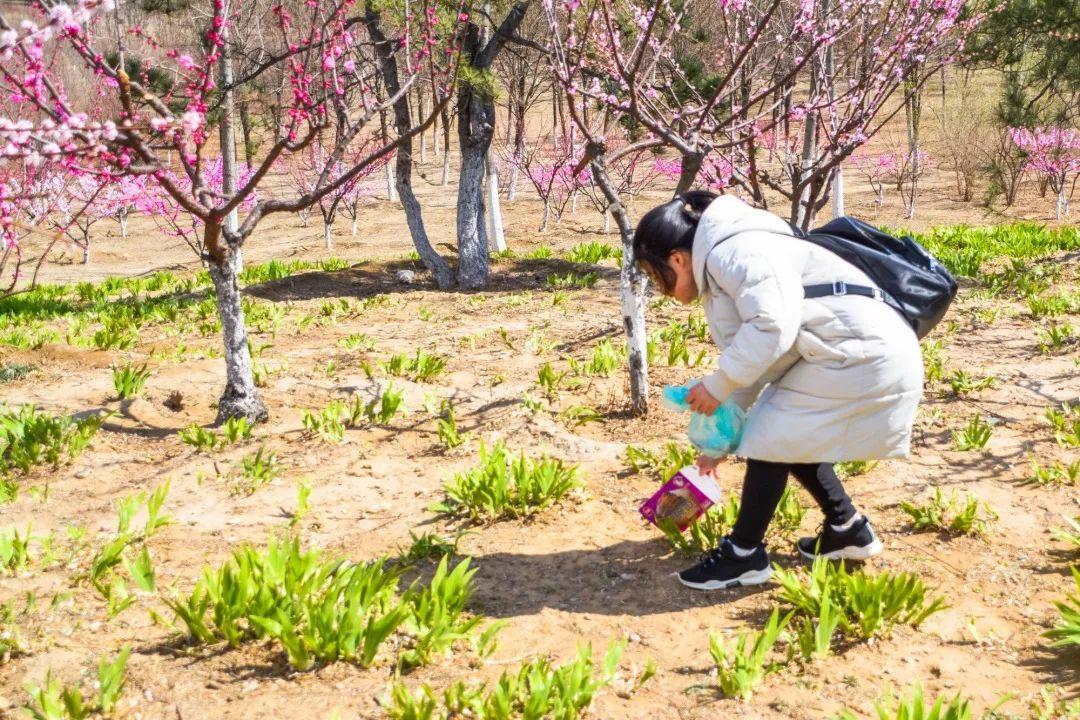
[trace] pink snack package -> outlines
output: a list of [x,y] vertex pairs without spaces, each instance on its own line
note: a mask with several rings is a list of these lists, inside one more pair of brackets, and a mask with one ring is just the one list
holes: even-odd
[[673,476],[653,495],[640,506],[639,511],[644,518],[654,525],[665,519],[672,521],[680,531],[684,531],[711,506],[720,502],[721,494],[719,487],[711,477],[702,475],[694,464],[681,469]]

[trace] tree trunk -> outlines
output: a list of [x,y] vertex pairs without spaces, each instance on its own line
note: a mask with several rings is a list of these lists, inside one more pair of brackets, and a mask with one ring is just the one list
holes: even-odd
[[905,101],[909,150],[909,165],[911,174],[910,191],[906,216],[909,219],[914,217],[918,183],[921,172],[919,153],[920,139],[919,135],[921,116],[921,86],[917,84],[917,78],[912,82],[916,84]]
[[245,161],[249,168],[254,167],[254,162],[253,155],[255,151],[254,139],[252,135],[252,123],[249,108],[249,103],[245,101],[238,104],[238,112],[240,120],[243,138]]
[[675,191],[675,195],[685,192],[691,188],[699,172],[704,159],[704,153],[698,152],[693,153],[686,153],[682,155],[682,160],[679,179]]
[[550,201],[546,198],[544,201],[542,215],[542,221],[538,231],[542,233],[547,230],[550,214]]
[[515,156],[515,160],[510,169],[507,191],[507,202],[513,202],[516,197],[516,192],[518,181],[519,169],[517,164],[518,160]]
[[[412,127],[411,112],[408,93],[403,93],[393,105],[394,121],[399,137],[406,137],[398,149],[396,156],[396,180],[394,185],[403,207],[414,246],[426,268],[431,272],[438,288],[442,290],[449,289],[453,283],[453,272],[446,260],[439,255],[430,242],[423,223],[421,207],[415,196],[411,184],[413,142],[407,136]],[[400,89],[396,59],[393,48],[379,27],[377,15],[370,7],[367,12],[368,30],[372,37],[379,60],[382,78],[391,96],[398,94]],[[388,173],[391,164],[387,163]]]
[[832,209],[833,217],[836,218],[846,215],[844,197],[844,179],[841,166],[837,165],[834,169],[832,177]]
[[451,126],[448,106],[444,106],[440,113],[442,122],[443,144],[443,163],[441,185],[448,186],[450,179],[450,168]]
[[325,249],[329,250],[333,250],[332,231],[332,222],[328,222],[324,220],[323,232]]
[[209,262],[209,273],[213,282],[218,313],[222,328],[226,374],[226,384],[218,404],[217,422],[221,423],[230,418],[244,417],[251,423],[265,421],[268,417],[268,411],[259,394],[254,382],[253,363],[250,353],[238,280],[237,252],[226,244],[224,262]]
[[[234,122],[234,93],[232,89],[233,78],[232,58],[228,22],[222,28],[222,40],[220,73],[221,87],[226,89],[222,95],[219,134],[222,168],[222,196],[231,199],[236,193],[238,176]],[[238,208],[234,208],[226,215],[223,227],[226,233],[235,234],[238,229]],[[243,269],[243,261],[240,246],[236,245],[234,261],[239,274]]]
[[633,230],[626,208],[621,202],[608,175],[603,155],[598,153],[590,164],[594,180],[600,187],[609,204],[609,210],[615,218],[621,235],[623,256],[620,275],[620,301],[624,331],[626,336],[631,397],[631,410],[642,415],[648,411],[648,369],[645,318],[645,295],[646,277],[634,264],[633,249]]
[[84,233],[84,239],[82,245],[82,264],[85,266],[89,264],[90,260],[90,239],[89,232]]
[[128,210],[123,210],[118,212],[118,219],[121,237],[122,238],[127,238],[127,230]]
[[496,252],[504,252],[507,248],[505,239],[499,194],[499,179],[492,152],[489,147],[486,160],[488,192],[488,213],[491,225],[489,234],[491,242],[491,248]]
[[[417,90],[417,102],[422,117],[427,117],[428,111],[428,106],[426,96],[418,85]],[[420,145],[419,160],[420,164],[426,163],[427,149],[427,137],[426,133],[420,133]]]

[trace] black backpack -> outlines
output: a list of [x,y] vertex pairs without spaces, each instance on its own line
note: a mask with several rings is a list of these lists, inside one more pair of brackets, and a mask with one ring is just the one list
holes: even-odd
[[797,231],[796,235],[832,252],[866,273],[877,286],[873,288],[841,282],[804,286],[805,296],[809,298],[851,294],[872,297],[884,302],[895,309],[908,321],[918,338],[924,337],[941,320],[957,293],[957,283],[951,274],[929,252],[910,237],[897,238],[855,218],[843,216],[807,233]]

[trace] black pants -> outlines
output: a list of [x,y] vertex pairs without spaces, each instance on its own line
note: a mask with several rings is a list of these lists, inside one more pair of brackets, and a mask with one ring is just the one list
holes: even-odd
[[835,525],[841,525],[851,519],[856,511],[836,474],[832,464],[798,464],[776,463],[750,459],[747,464],[742,493],[740,511],[731,535],[732,540],[738,547],[749,549],[761,543],[786,486],[789,471],[813,497],[825,515],[826,522]]

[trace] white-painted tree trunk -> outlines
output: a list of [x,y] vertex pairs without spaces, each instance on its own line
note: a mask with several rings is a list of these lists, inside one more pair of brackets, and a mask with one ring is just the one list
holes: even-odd
[[332,223],[324,222],[323,230],[325,250],[333,250],[332,229]]
[[511,165],[509,175],[507,191],[507,196],[506,198],[508,202],[512,202],[516,199],[519,171],[517,159],[515,157],[515,162]]
[[487,208],[490,224],[489,238],[492,250],[496,252],[504,252],[507,248],[503,226],[503,220],[501,210],[498,173],[491,150],[489,149],[486,160],[488,192],[488,199]]
[[398,199],[398,195],[395,186],[394,170],[391,162],[387,162],[385,165],[385,172],[387,188],[387,197],[389,201],[395,201]]
[[844,180],[842,169],[839,165],[834,169],[832,180],[832,209],[833,217],[837,218],[845,215]]
[[623,260],[620,273],[620,305],[628,355],[628,367],[631,395],[631,410],[636,413],[646,413],[648,409],[648,363],[645,318],[645,296],[646,278],[633,261],[633,230],[626,208],[622,204],[608,175],[603,158],[599,157],[592,161],[591,166],[593,176],[608,202],[612,213],[615,217],[622,241]]
[[541,224],[538,231],[542,233],[547,230],[550,214],[550,200],[545,200],[543,205],[542,218]]
[[603,226],[603,234],[609,234],[610,232],[611,216],[610,212],[606,211],[603,214],[604,221]]
[[118,219],[121,237],[122,238],[127,238],[127,229],[128,213],[126,210],[118,212]]
[[209,273],[213,282],[218,313],[221,322],[226,373],[226,385],[218,403],[217,421],[222,422],[231,417],[244,417],[254,423],[267,419],[268,411],[259,394],[254,382],[253,362],[250,352],[238,280],[239,272],[236,253],[226,248],[226,261],[221,264],[209,262]]

